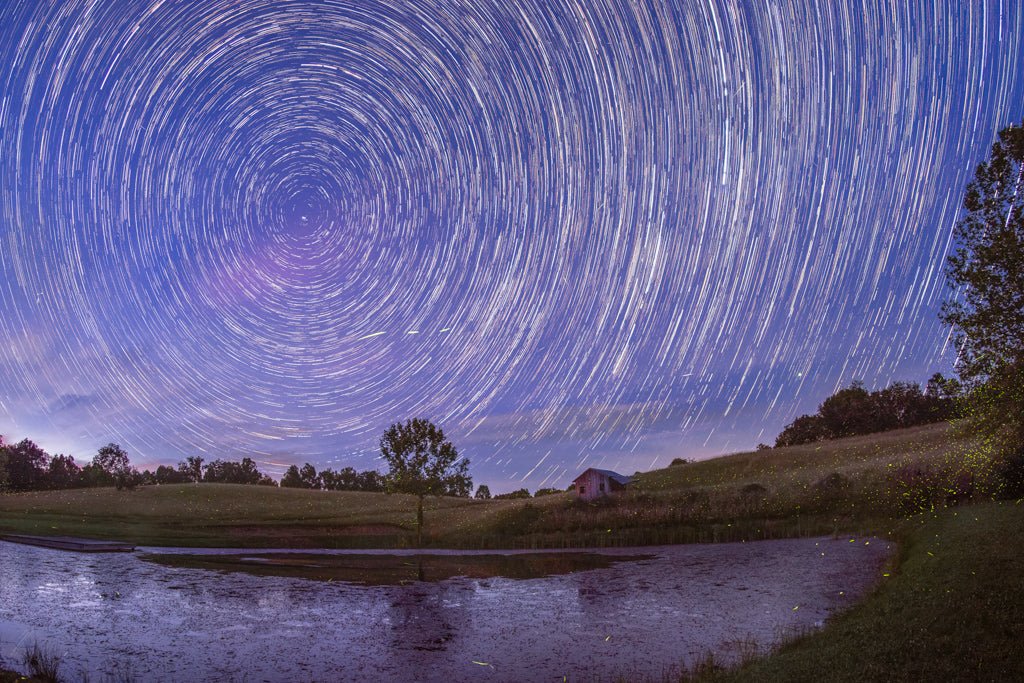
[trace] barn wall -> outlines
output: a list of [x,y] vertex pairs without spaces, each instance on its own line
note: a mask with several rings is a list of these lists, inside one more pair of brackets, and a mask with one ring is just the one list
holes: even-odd
[[[584,500],[593,500],[611,492],[610,484],[610,480],[605,476],[595,471],[586,471],[575,483],[577,495]],[[605,492],[600,492],[600,486],[602,482],[605,486]],[[581,495],[580,490],[581,486],[585,489],[585,493]]]

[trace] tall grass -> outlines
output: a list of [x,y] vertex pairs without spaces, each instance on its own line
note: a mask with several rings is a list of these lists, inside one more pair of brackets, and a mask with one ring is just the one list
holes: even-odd
[[29,671],[32,678],[43,683],[60,683],[61,679],[59,675],[61,657],[41,647],[38,643],[34,643],[32,647],[27,649],[23,655],[22,663]]

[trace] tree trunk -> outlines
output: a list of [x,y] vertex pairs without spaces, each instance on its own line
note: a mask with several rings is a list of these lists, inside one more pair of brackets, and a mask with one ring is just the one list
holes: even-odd
[[418,498],[417,521],[417,547],[422,547],[422,532],[424,516],[423,507],[424,496],[420,495]]

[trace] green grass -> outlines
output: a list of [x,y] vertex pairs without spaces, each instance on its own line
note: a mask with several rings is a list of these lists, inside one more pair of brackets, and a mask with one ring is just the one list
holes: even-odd
[[[415,524],[415,497],[355,492],[332,492],[219,484],[146,486],[133,491],[119,491],[109,488],[35,492],[0,496],[0,532],[75,536],[121,540],[142,545],[213,547],[399,547],[413,543]],[[520,501],[480,501],[458,498],[428,498],[425,503],[426,517],[425,529],[428,539],[480,525]]]
[[[632,491],[614,499],[587,505],[565,493],[524,500],[482,501],[452,498],[427,498],[424,535],[426,547],[497,548],[577,547],[750,540],[843,533],[885,534],[911,512],[946,505],[966,473],[981,489],[986,459],[974,456],[977,445],[941,424],[818,444],[738,454],[640,474]],[[131,492],[97,489],[0,495],[0,531],[115,539],[143,545],[190,546],[331,548],[408,547],[414,544],[415,499],[411,496],[206,484],[143,487]]]
[[1024,681],[1024,503],[1010,501],[975,505],[920,516],[908,521],[898,535],[903,540],[896,566],[867,600],[831,621],[825,629],[784,646],[778,653],[732,672],[701,676],[700,680],[731,681],[955,681]]

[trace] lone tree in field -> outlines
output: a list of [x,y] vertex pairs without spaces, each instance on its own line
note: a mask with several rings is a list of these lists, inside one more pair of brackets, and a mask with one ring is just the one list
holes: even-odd
[[417,517],[417,545],[422,545],[423,509],[424,498],[428,495],[439,496],[445,495],[467,497],[472,489],[472,480],[468,473],[469,461],[460,457],[454,445],[446,439],[442,430],[427,419],[414,418],[403,424],[395,423],[380,438],[381,457],[388,464],[389,470],[385,477],[387,492],[412,494],[418,496]]
[[1024,458],[1024,125],[1012,125],[999,132],[988,161],[978,165],[972,182],[968,185],[964,201],[965,214],[955,228],[955,250],[948,258],[946,274],[955,297],[945,303],[941,317],[953,330],[958,350],[957,371],[973,398],[969,408],[981,421],[981,425],[995,435],[1010,438],[1009,450]]

